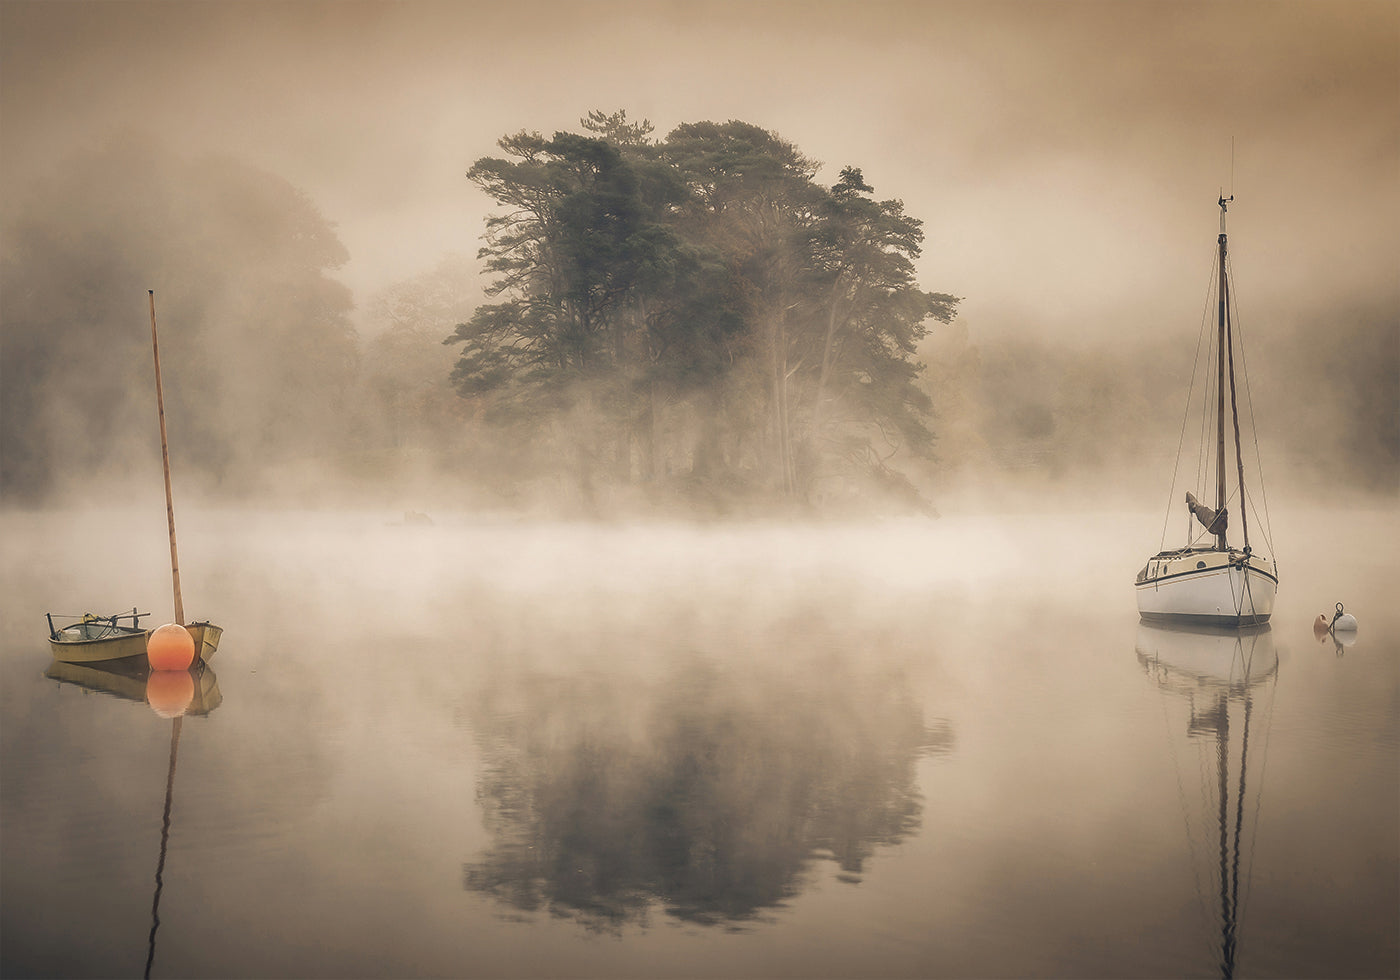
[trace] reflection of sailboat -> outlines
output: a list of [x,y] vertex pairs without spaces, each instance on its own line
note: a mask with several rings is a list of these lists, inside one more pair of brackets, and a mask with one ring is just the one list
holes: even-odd
[[[148,700],[148,682],[151,672],[144,657],[127,660],[108,661],[94,664],[79,664],[53,661],[45,674],[48,678],[126,700],[143,702]],[[215,673],[210,667],[197,662],[188,672],[193,681],[193,698],[184,713],[194,715],[207,715],[221,704],[222,698]]]
[[[1207,798],[1201,816],[1200,836],[1204,838],[1206,825],[1213,824],[1218,837],[1218,849],[1206,862],[1220,909],[1220,968],[1222,977],[1233,977],[1238,950],[1242,884],[1247,893],[1251,869],[1249,859],[1257,826],[1262,772],[1256,771],[1254,787],[1247,782],[1251,762],[1258,762],[1259,747],[1250,745],[1254,695],[1267,686],[1271,694],[1277,679],[1279,662],[1268,626],[1248,631],[1168,628],[1141,623],[1138,630],[1137,656],[1147,673],[1162,690],[1185,699],[1190,708],[1185,741],[1202,755],[1201,772],[1214,767],[1214,781],[1202,783]],[[1197,832],[1183,791],[1183,802],[1189,843],[1197,862],[1206,852],[1197,853]],[[1246,794],[1252,790],[1255,800],[1252,813],[1247,813]],[[1204,910],[1204,895],[1198,866],[1197,884]],[[1247,816],[1253,820],[1245,839]],[[1172,732],[1174,759],[1177,740]]]
[[[1141,618],[1154,621],[1190,622],[1233,627],[1263,624],[1270,619],[1278,582],[1277,563],[1255,552],[1251,544],[1247,514],[1252,501],[1247,497],[1236,378],[1236,353],[1238,324],[1233,321],[1227,263],[1226,207],[1233,198],[1220,198],[1220,230],[1218,238],[1217,335],[1214,342],[1215,376],[1207,383],[1207,400],[1215,403],[1202,422],[1212,438],[1202,438],[1199,478],[1204,479],[1210,465],[1214,470],[1214,506],[1208,506],[1189,491],[1185,497],[1193,529],[1184,548],[1159,550],[1137,573],[1135,588]],[[1227,389],[1234,436],[1235,478],[1227,482]],[[1230,507],[1234,507],[1240,530],[1239,549],[1227,543],[1227,525],[1231,523]],[[1172,493],[1174,499],[1176,485],[1174,473]],[[1242,384],[1248,396],[1247,379]],[[1239,359],[1243,362],[1242,344]]]

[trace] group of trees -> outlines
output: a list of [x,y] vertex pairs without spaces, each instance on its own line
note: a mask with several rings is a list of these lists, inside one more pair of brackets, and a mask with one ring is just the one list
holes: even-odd
[[[594,112],[577,133],[517,134],[499,141],[505,157],[479,159],[466,175],[503,207],[488,223],[479,263],[449,262],[373,297],[362,313],[370,336],[356,337],[351,294],[333,275],[349,256],[331,224],[299,190],[281,178],[226,157],[186,157],[142,133],[120,133],[61,162],[6,205],[0,296],[4,328],[0,486],[9,500],[36,500],[128,466],[146,474],[155,443],[144,291],[156,289],[171,436],[183,469],[232,494],[258,492],[278,466],[392,479],[396,454],[433,457],[435,466],[495,487],[553,481],[590,510],[598,493],[638,485],[706,498],[804,501],[873,485],[914,493],[889,460],[928,453],[931,400],[921,386],[915,352],[930,319],[950,321],[958,300],[920,290],[914,278],[923,229],[896,200],[877,200],[858,169],[846,168],[831,187],[816,183],[817,164],[770,131],[742,122],[685,124],[658,141],[649,124]],[[482,264],[490,281],[484,304],[478,284]]]
[[41,178],[6,199],[0,271],[0,490],[7,502],[38,501],[65,490],[109,497],[122,476],[159,474],[158,448],[147,290],[155,290],[169,432],[180,472],[232,493],[249,492],[270,463],[318,455],[342,440],[358,382],[359,350],[351,320],[352,294],[332,274],[349,256],[330,225],[305,194],[284,179],[226,157],[186,157],[141,134],[120,133],[55,163]]
[[[816,182],[817,165],[772,132],[741,122],[683,124],[661,140],[623,114],[589,114],[578,133],[518,134],[500,140],[504,156],[478,159],[466,176],[498,203],[478,260],[451,258],[366,300],[356,335],[351,294],[334,276],[349,256],[330,222],[287,180],[229,158],[184,156],[153,139],[127,132],[62,159],[3,203],[0,296],[0,493],[6,502],[39,502],[66,488],[86,495],[126,471],[146,482],[158,464],[145,289],[157,291],[167,414],[179,473],[230,497],[289,490],[337,494],[347,486],[410,506],[437,506],[426,488],[449,487],[456,503],[512,499],[558,504],[560,490],[579,513],[649,496],[691,508],[870,500],[872,492],[918,505],[918,495],[1031,474],[1042,483],[1143,464],[1142,431],[1173,432],[1177,413],[1155,396],[1165,364],[1182,377],[1190,351],[1166,338],[1093,353],[1032,334],[972,342],[950,296],[922,291],[914,276],[923,228],[896,200],[878,200],[858,169],[843,169],[829,187]],[[1271,412],[1283,462],[1333,481],[1339,465],[1359,488],[1392,488],[1400,465],[1392,398],[1397,349],[1390,310],[1359,305],[1342,318],[1322,356],[1303,339],[1260,349],[1258,398]],[[1326,389],[1333,414],[1293,392]],[[1294,329],[1302,339],[1317,318],[1302,312]]]
[[816,183],[817,165],[772,132],[744,122],[684,124],[654,141],[650,124],[595,112],[581,122],[583,133],[521,133],[499,140],[506,157],[478,159],[467,176],[505,209],[487,222],[484,258],[491,297],[447,341],[461,348],[452,379],[461,395],[479,402],[484,418],[525,433],[556,462],[565,461],[586,501],[600,481],[695,487],[803,500],[868,481],[913,490],[887,463],[894,454],[925,455],[932,445],[929,398],[919,385],[915,352],[929,319],[951,321],[958,299],[921,290],[914,277],[923,231],[898,200],[875,200],[859,169],[846,168],[831,188]]

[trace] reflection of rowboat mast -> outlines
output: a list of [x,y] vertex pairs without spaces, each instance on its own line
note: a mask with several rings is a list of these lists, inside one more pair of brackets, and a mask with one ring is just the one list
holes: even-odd
[[163,871],[166,858],[170,827],[173,796],[173,787],[180,735],[182,727],[183,715],[173,719],[170,751],[159,856],[155,876],[155,886],[152,909],[152,924],[148,939],[148,954],[145,966],[144,977],[149,980],[155,956],[156,935],[160,922],[158,912],[163,883]]
[[[1213,816],[1218,834],[1218,855],[1213,868],[1217,881],[1220,910],[1220,968],[1222,977],[1233,977],[1238,949],[1241,889],[1241,854],[1245,847],[1244,828],[1254,690],[1268,682],[1272,691],[1277,679],[1278,660],[1268,628],[1254,632],[1190,632],[1151,627],[1144,624],[1139,627],[1137,650],[1139,661],[1161,689],[1186,698],[1191,706],[1186,737],[1207,747],[1216,771],[1215,785],[1202,784],[1208,798],[1212,787],[1216,796]],[[1238,756],[1232,742],[1231,706],[1240,714]],[[1257,822],[1259,790],[1256,786],[1255,823],[1247,844],[1251,853]],[[1188,814],[1186,831],[1194,855],[1196,848]],[[1238,782],[1231,786],[1231,765],[1238,762]],[[1246,891],[1251,869],[1246,861],[1244,874]]]

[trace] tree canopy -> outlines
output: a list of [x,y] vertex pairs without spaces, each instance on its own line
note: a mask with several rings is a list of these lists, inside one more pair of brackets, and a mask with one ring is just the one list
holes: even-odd
[[482,251],[491,297],[445,341],[461,350],[451,379],[461,395],[486,401],[490,418],[522,428],[565,455],[586,498],[602,473],[618,484],[689,481],[807,500],[868,480],[908,488],[890,460],[929,453],[931,401],[917,383],[921,368],[914,355],[929,320],[951,321],[959,300],[919,288],[914,267],[923,239],[922,222],[906,214],[899,200],[877,200],[858,167],[846,167],[832,187],[816,182],[819,166],[778,135],[744,121],[685,123],[658,141],[649,123],[593,111],[575,133],[515,133],[498,141],[504,156],[478,159],[466,175],[503,209],[487,220]]

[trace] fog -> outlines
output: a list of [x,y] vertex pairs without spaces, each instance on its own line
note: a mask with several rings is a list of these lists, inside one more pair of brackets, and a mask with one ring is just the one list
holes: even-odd
[[[952,325],[936,325],[917,351],[933,406],[934,458],[891,463],[938,512],[1115,494],[1134,506],[1165,491],[1217,228],[1216,196],[1232,193],[1231,246],[1267,474],[1286,496],[1378,494],[1393,502],[1400,477],[1400,14],[1392,4],[809,3],[771,4],[9,3],[0,8],[0,176],[3,180],[3,491],[8,504],[146,497],[156,459],[144,291],[157,291],[176,478],[185,500],[372,505],[386,510],[513,509],[546,516],[627,512],[650,498],[626,487],[599,503],[486,427],[446,380],[458,352],[439,343],[486,298],[477,249],[494,204],[464,173],[506,133],[573,131],[594,108],[652,121],[658,138],[684,122],[739,119],[775,132],[821,164],[816,180],[828,186],[847,165],[925,224],[918,285],[962,299]],[[861,517],[893,506],[882,498],[843,508]]]
[[[1394,969],[1397,937],[1397,608],[1391,599],[1400,526],[1400,6],[1388,2],[0,2],[0,835],[4,972],[111,976],[1205,975],[1217,971],[1218,905],[1226,895],[1225,778],[1210,767],[1238,758],[1248,918],[1221,912],[1242,973],[1375,975]],[[1182,536],[1193,359],[1208,353],[1219,197],[1229,195],[1233,312],[1250,384],[1241,399],[1246,459],[1282,574],[1271,630],[1255,634],[1274,658],[1255,696],[1189,674],[1169,691],[1132,608],[1132,573]],[[46,673],[45,616],[139,608],[159,624],[171,615],[149,306],[153,290],[168,428],[184,609],[226,631],[202,683],[220,692],[175,722],[153,716],[145,681]],[[1363,623],[1345,649],[1313,618],[1341,602]],[[1186,637],[1189,653],[1239,666],[1233,637]]]
[[[168,612],[170,580],[161,507],[2,514],[0,710],[4,963],[18,974],[107,975],[139,969],[152,928],[152,869],[165,860],[157,966],[162,974],[398,976],[718,975],[957,976],[1168,973],[1205,976],[1221,927],[1210,911],[1217,856],[1182,830],[1216,828],[1213,739],[1190,734],[1222,695],[1194,678],[1171,692],[1144,671],[1128,584],[1153,514],[993,515],[796,526],[789,522],[649,525],[438,517],[435,526],[392,526],[379,510],[179,511],[185,610],[227,627],[213,667],[223,696],[215,712],[186,715],[175,774],[169,722],[139,700],[46,678],[42,611],[73,612],[72,603]],[[1240,930],[1241,963],[1284,974],[1305,965],[1383,976],[1396,951],[1396,611],[1389,599],[1397,516],[1390,510],[1282,514],[1288,576],[1268,639],[1283,662],[1257,696],[1246,820],[1250,915]],[[1341,657],[1311,635],[1310,619],[1340,598],[1363,619],[1361,639]],[[175,782],[168,860],[160,833],[166,780]]]

